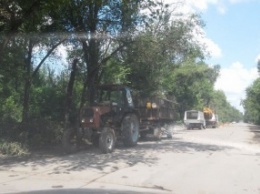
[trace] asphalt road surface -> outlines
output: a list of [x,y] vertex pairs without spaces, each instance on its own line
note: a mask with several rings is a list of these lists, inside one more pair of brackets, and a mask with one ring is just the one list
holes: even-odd
[[260,128],[256,126],[242,123],[237,123],[220,127],[215,129],[197,130],[183,130],[177,127],[174,131],[174,139],[164,139],[158,142],[148,139],[139,143],[135,148],[128,148],[118,145],[115,151],[111,154],[100,154],[99,150],[93,147],[74,154],[66,155],[60,154],[50,151],[50,153],[36,153],[31,156],[24,158],[7,158],[1,157],[0,164],[0,193],[52,193],[56,194],[63,193],[92,193],[96,194],[105,193],[120,193],[124,194],[155,193],[196,194],[241,194],[245,193],[250,194],[260,194]]

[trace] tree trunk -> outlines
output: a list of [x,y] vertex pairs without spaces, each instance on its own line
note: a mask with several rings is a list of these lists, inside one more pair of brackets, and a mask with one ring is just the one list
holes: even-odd
[[[77,66],[78,59],[74,59],[72,65],[72,69],[70,75],[69,81],[67,87],[66,97],[64,115],[64,132],[62,140],[62,144],[65,151],[72,151],[74,145],[71,145],[71,138],[73,139],[75,136],[76,134],[77,139],[77,143],[79,139],[78,140],[77,130],[77,126],[73,127],[71,119],[72,105],[73,96],[73,92],[74,84],[76,76]],[[77,120],[76,123],[78,123]]]
[[[87,101],[88,99],[89,104],[93,104],[95,99],[96,88],[98,84],[98,80],[99,76],[98,76],[100,68],[99,59],[99,40],[93,38],[89,40],[83,40],[82,41],[83,49],[85,61],[87,65],[87,72],[86,81],[85,79],[86,84],[84,87],[86,86],[87,88],[87,92],[85,92],[87,96]],[[88,41],[89,44],[87,44],[87,41]]]
[[23,106],[22,119],[22,123],[26,124],[28,122],[29,118],[29,105],[30,97],[31,79],[31,66],[32,54],[33,44],[31,40],[29,40],[28,52],[28,56],[26,60],[25,67],[25,82],[24,89]]
[[78,59],[74,59],[72,65],[72,70],[70,76],[69,82],[68,83],[66,96],[65,109],[65,114],[64,112],[65,119],[64,117],[65,123],[65,128],[67,128],[70,123],[70,119],[71,111],[73,96],[73,89],[76,76],[77,67]]
[[24,89],[23,105],[22,120],[23,123],[27,123],[29,119],[29,115],[30,107],[29,109],[30,94],[31,82],[29,78],[27,78]]

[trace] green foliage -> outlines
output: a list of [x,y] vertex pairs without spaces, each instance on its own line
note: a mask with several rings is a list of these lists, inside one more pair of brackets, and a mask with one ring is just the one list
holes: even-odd
[[13,94],[13,95],[7,98],[3,101],[2,101],[1,105],[1,109],[0,110],[2,112],[1,116],[2,114],[1,120],[4,121],[6,121],[13,122],[11,121],[20,122],[22,118],[22,107],[18,100],[17,99],[17,95]]
[[142,91],[142,94],[147,96],[155,94],[161,95],[165,92],[164,83],[165,77],[170,77],[176,68],[182,63],[191,60],[195,60],[203,58],[203,47],[194,42],[193,28],[195,27],[195,23],[200,23],[198,17],[192,16],[186,20],[178,20],[170,21],[170,13],[166,10],[159,13],[161,20],[150,20],[154,23],[150,23],[146,30],[137,36],[132,44],[127,47],[127,49],[122,52],[124,59],[124,63],[131,68],[131,72],[128,76],[128,80],[130,81],[132,87],[139,91]]
[[136,37],[135,43],[130,46],[127,55],[126,63],[130,68],[130,74],[128,74],[128,79],[130,82],[132,87],[137,90],[147,95],[149,95],[160,91],[160,77],[163,74],[161,73],[164,62],[162,56],[158,52],[160,49],[160,44],[156,43],[156,37],[149,33]]
[[235,107],[231,106],[229,102],[227,100],[225,95],[223,91],[217,90],[218,91],[214,91],[212,102],[210,103],[210,107],[214,110],[219,117],[219,121],[224,123],[226,122],[230,122],[234,121],[238,122],[242,120],[243,120],[243,116],[241,112],[238,111]]
[[[241,116],[226,100],[224,93],[214,91],[213,87],[219,73],[219,66],[209,67],[203,60],[205,56],[204,47],[195,40],[193,36],[201,36],[195,29],[202,28],[204,24],[199,15],[190,15],[186,20],[175,18],[167,6],[160,1],[147,0],[143,1],[107,1],[99,0],[95,1],[45,0],[34,1],[28,0],[2,0],[0,4],[0,99],[1,126],[0,131],[4,141],[0,142],[2,153],[18,154],[22,153],[23,145],[28,145],[30,149],[56,145],[60,143],[62,134],[66,99],[66,94],[70,71],[69,68],[58,73],[46,68],[47,61],[54,67],[62,62],[55,55],[57,46],[63,44],[70,51],[67,59],[69,64],[74,58],[79,60],[76,79],[74,84],[70,114],[70,123],[73,127],[77,121],[78,113],[88,93],[90,101],[95,92],[95,86],[100,83],[125,83],[143,95],[159,95],[177,101],[180,115],[187,109],[195,108],[200,109],[209,105],[215,107],[223,121],[232,121]],[[253,93],[248,91],[251,100],[245,101],[248,111],[249,118],[258,113],[252,106],[258,96],[252,95],[258,92],[255,88]],[[142,9],[151,10],[151,14],[145,16],[141,13]],[[28,122],[23,122],[24,112],[28,113]]]
[[165,79],[165,87],[170,94],[175,96],[177,101],[179,104],[179,110],[182,115],[185,110],[194,109],[202,110],[206,106],[207,106],[212,99],[213,95],[214,88],[213,90],[215,79],[212,79],[218,76],[218,72],[213,68],[211,68],[202,62],[196,63],[188,61],[174,70],[172,74]]
[[54,147],[61,144],[63,129],[62,123],[54,121],[49,120],[51,119],[38,118],[36,119],[31,119],[30,123],[26,126],[28,130],[27,134],[27,143],[30,149],[31,150]]
[[101,79],[101,83],[108,84],[108,83],[115,84],[127,84],[128,82],[127,77],[130,73],[131,69],[126,65],[124,65],[118,61],[114,59],[110,59],[107,64],[102,68],[103,74]]
[[0,139],[0,154],[9,155],[13,155],[20,156],[28,154],[28,148],[23,145],[19,142],[14,142],[3,139]]
[[0,66],[1,64],[0,73],[0,98],[1,102],[0,107],[0,112],[1,116],[0,121],[8,120],[16,122],[21,121],[22,114],[21,95],[23,88],[21,82],[23,81],[21,80],[23,73],[23,68],[20,64],[20,60],[23,56],[22,53],[24,50],[24,46],[23,42],[19,38],[11,41],[12,47],[8,47],[0,58]]
[[250,122],[258,124],[260,124],[260,100],[259,102],[260,96],[260,78],[259,78],[255,80],[251,86],[246,89],[246,98],[243,102],[243,104],[245,111],[245,120],[246,122]]

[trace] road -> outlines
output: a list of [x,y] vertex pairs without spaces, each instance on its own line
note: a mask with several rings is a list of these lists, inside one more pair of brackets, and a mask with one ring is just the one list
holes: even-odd
[[56,194],[61,193],[132,193],[163,193],[186,194],[241,194],[245,193],[250,194],[260,194],[260,128],[252,125],[241,123],[237,123],[220,127],[215,129],[197,130],[183,130],[179,128],[175,128],[174,133],[174,138],[170,140],[167,139],[157,142],[148,139],[138,143],[137,147],[127,149],[119,144],[113,154],[100,154],[99,149],[93,148],[70,155],[39,153],[26,158],[2,158],[0,162],[0,193],[52,193]]

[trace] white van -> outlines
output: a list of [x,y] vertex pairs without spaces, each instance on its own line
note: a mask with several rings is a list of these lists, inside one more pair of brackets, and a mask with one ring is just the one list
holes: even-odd
[[200,111],[196,110],[187,110],[189,111],[185,111],[184,116],[184,123],[187,128],[187,129],[191,129],[195,128],[204,129],[206,128],[206,122],[204,117],[204,113]]

